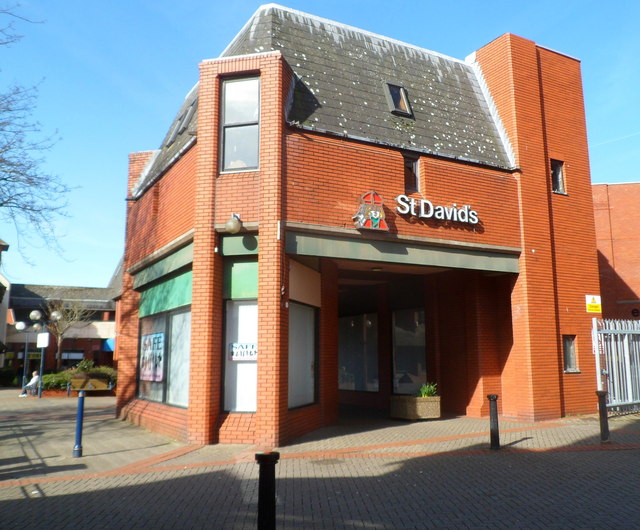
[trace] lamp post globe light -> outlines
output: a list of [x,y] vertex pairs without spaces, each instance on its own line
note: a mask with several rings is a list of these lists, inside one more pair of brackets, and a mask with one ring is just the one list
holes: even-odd
[[[59,321],[62,317],[61,311],[53,311],[49,316],[49,320],[44,319],[41,311],[37,310],[32,310],[29,315],[29,319],[33,322],[32,329],[38,333],[37,346],[41,348],[38,390],[38,398],[42,397],[45,350],[48,345],[48,339],[49,335],[47,331],[47,323]],[[19,331],[27,330],[27,326],[23,321],[16,323],[16,329]],[[24,377],[26,378],[27,363],[25,358],[25,366]],[[25,356],[28,349],[28,341],[25,350]]]
[[15,322],[15,328],[17,331],[25,334],[25,346],[23,362],[23,373],[22,388],[25,388],[28,380],[28,373],[29,365],[28,360],[29,340],[29,329],[26,323],[22,321]]

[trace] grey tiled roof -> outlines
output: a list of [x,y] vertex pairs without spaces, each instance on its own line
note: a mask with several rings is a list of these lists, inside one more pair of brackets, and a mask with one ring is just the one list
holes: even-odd
[[[161,145],[154,155],[142,174],[133,191],[133,196],[136,197],[165,172],[196,140],[198,95],[198,86],[196,85],[187,95]],[[194,107],[191,114],[190,107]]]
[[[478,72],[471,64],[411,45],[355,28],[269,3],[259,9],[220,56],[227,57],[279,50],[298,78],[287,117],[290,126],[431,154],[504,168],[512,168],[508,149],[500,134],[500,125],[482,88],[483,83]],[[195,140],[197,111],[187,129],[178,134],[173,144],[167,146],[167,141],[190,105],[197,100],[197,85],[188,95],[155,157],[144,172],[134,191],[134,196],[139,195],[173,163]],[[406,87],[413,111],[413,117],[398,116],[390,112],[385,94],[387,82]]]
[[36,308],[44,306],[47,300],[54,300],[71,301],[76,302],[86,309],[103,310],[111,310],[115,309],[115,303],[112,299],[118,294],[117,289],[111,288],[96,288],[61,286],[16,284],[12,284],[10,294],[10,307],[15,308]]
[[[470,64],[417,47],[331,21],[270,4],[260,8],[221,56],[232,56],[280,50],[299,80],[288,119],[290,123],[324,132],[506,168],[512,167],[481,87],[477,74]],[[385,93],[387,82],[406,87],[415,118],[396,116],[389,111]]]

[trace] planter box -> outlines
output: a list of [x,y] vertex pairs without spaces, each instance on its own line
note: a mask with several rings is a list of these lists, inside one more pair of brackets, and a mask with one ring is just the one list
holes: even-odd
[[399,395],[391,396],[390,411],[390,416],[393,418],[410,420],[431,419],[440,418],[441,414],[440,407],[440,396],[427,397],[423,397]]
[[91,391],[110,390],[108,377],[97,374],[90,374],[83,373],[72,377],[71,380],[71,390],[89,390]]

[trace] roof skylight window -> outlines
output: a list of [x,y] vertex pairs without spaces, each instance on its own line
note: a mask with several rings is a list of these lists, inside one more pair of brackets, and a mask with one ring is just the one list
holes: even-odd
[[406,88],[402,86],[390,83],[386,83],[386,91],[385,93],[389,108],[392,113],[403,116],[412,117],[413,115]]
[[196,101],[192,102],[187,111],[182,113],[179,118],[175,121],[175,125],[165,145],[168,147],[172,145],[175,141],[178,135],[182,133],[186,130],[189,125],[195,111],[195,102]]

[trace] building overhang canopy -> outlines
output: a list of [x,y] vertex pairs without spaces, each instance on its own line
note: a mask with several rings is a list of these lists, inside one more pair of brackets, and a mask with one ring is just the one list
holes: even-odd
[[286,250],[288,254],[387,263],[473,270],[501,273],[519,273],[519,248],[488,245],[475,245],[458,242],[394,236],[383,238],[370,238],[357,231],[338,229],[328,231],[294,228],[287,228],[286,237]]

